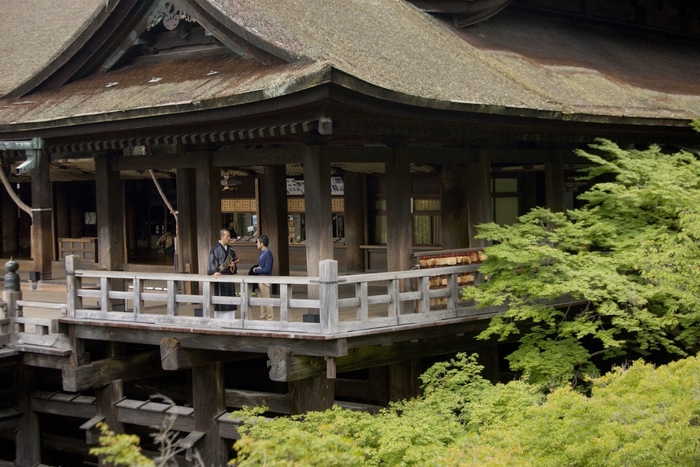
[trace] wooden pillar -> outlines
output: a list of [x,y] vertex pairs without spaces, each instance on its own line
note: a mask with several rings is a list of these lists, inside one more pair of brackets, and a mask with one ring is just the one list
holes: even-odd
[[498,344],[492,344],[490,345],[485,345],[476,349],[476,353],[478,354],[478,363],[483,366],[482,376],[494,384],[499,383],[499,363]]
[[16,454],[15,465],[19,467],[33,467],[41,462],[41,450],[40,427],[39,421],[37,416],[31,408],[31,394],[35,388],[35,369],[22,365],[16,366],[17,409],[24,414],[19,423],[19,428],[15,436],[15,444]]
[[198,271],[206,275],[209,250],[219,238],[218,231],[224,227],[221,223],[221,170],[212,166],[210,155],[199,155],[197,160],[196,171],[196,214]]
[[306,222],[306,252],[308,276],[317,276],[319,272],[319,261],[326,259],[333,259],[332,218],[330,163],[324,147],[319,146],[306,146],[304,152],[304,179]]
[[537,207],[537,173],[533,171],[525,171],[519,181],[521,185],[520,192],[522,193],[521,200],[522,211],[518,215],[522,215]]
[[302,414],[311,411],[323,411],[331,408],[334,402],[334,391],[335,387],[334,380],[327,378],[326,373],[320,374],[320,376],[289,382],[289,393],[291,409],[290,410],[291,414]]
[[41,279],[51,279],[54,243],[53,230],[53,204],[52,187],[49,175],[49,164],[50,160],[48,152],[42,152],[36,167],[30,171],[31,182],[32,210],[32,254],[34,262],[34,271],[41,272]]
[[84,189],[84,183],[77,183],[75,182],[71,184],[71,189],[69,194],[70,200],[70,238],[79,238],[84,235],[85,211],[83,203]]
[[123,426],[118,420],[117,408],[114,404],[124,398],[123,391],[123,385],[122,380],[116,380],[95,390],[97,415],[104,416],[104,421],[109,427],[113,431],[118,434],[123,432]]
[[343,175],[344,187],[344,215],[345,235],[346,257],[346,270],[349,272],[364,272],[367,265],[364,264],[364,253],[361,246],[366,244],[366,192],[365,175],[357,172],[345,172]]
[[264,173],[261,178],[259,232],[269,237],[269,247],[274,256],[273,275],[289,276],[289,252],[287,212],[286,165],[270,165],[264,167]]
[[[29,256],[32,257],[32,215],[21,215],[19,218],[19,229],[18,242],[20,253],[23,251],[29,251]],[[19,193],[20,198],[26,205],[31,206],[31,183],[20,183],[19,188]]]
[[565,212],[564,165],[561,153],[553,152],[549,163],[545,163],[545,185],[546,207],[553,212]]
[[116,271],[123,270],[124,260],[124,230],[123,185],[118,171],[111,170],[111,156],[100,155],[95,157],[96,197],[96,210],[98,233],[98,258],[100,267],[107,270]]
[[466,181],[469,179],[466,164],[455,164],[442,166],[441,189],[441,213],[442,249],[456,249],[469,247],[469,223]]
[[213,362],[204,366],[192,368],[192,378],[194,421],[195,430],[205,433],[199,451],[206,466],[222,466],[227,464],[227,452],[225,443],[219,436],[217,417],[225,411],[225,400],[223,364],[219,362]]
[[179,168],[176,173],[176,188],[178,219],[178,229],[177,236],[179,239],[178,246],[180,249],[178,252],[178,272],[193,273],[198,273],[197,244],[196,185],[196,176],[195,169],[187,168]]
[[388,366],[389,372],[389,397],[390,401],[397,401],[410,399],[421,395],[420,381],[419,377],[421,373],[421,363],[419,358],[394,364]]
[[[307,276],[312,277],[319,275],[319,264],[322,259],[333,259],[332,216],[330,165],[328,154],[323,146],[306,146],[304,150],[304,163],[306,250]],[[308,298],[318,298],[318,287],[308,287]],[[311,316],[318,316],[318,310],[312,310],[303,318],[311,321]]]
[[467,181],[467,197],[469,220],[469,247],[473,248],[486,246],[488,242],[482,239],[475,239],[477,232],[476,226],[482,223],[492,222],[493,218],[491,200],[491,154],[489,149],[480,149],[477,154],[474,162],[467,163],[468,178]]
[[392,148],[391,160],[385,164],[387,198],[386,202],[387,220],[387,261],[388,271],[401,271],[410,270],[413,266],[412,250],[413,246],[413,222],[411,210],[411,198],[412,192],[411,181],[410,164],[404,154],[403,148]]
[[71,234],[69,218],[70,219],[69,209],[70,201],[68,195],[68,187],[66,182],[57,182],[55,185],[55,214],[56,236],[58,238],[69,238]]
[[7,192],[4,187],[0,186],[0,208],[2,219],[2,253],[3,257],[16,256],[19,250],[18,237],[18,227],[20,210]]

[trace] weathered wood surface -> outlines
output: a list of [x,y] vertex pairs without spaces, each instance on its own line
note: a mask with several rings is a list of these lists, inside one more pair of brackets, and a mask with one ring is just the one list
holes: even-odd
[[168,337],[161,340],[160,347],[161,362],[164,370],[171,371],[202,366],[211,362],[216,361],[224,362],[245,360],[253,358],[258,358],[258,355],[249,353],[231,352],[225,352],[210,350],[193,349],[183,348],[179,340],[173,337]]
[[63,390],[75,392],[107,385],[116,380],[122,380],[127,381],[160,375],[165,373],[161,366],[160,359],[160,352],[152,351],[131,356],[118,358],[109,358],[84,365],[65,365],[62,370]]
[[[349,349],[347,355],[335,358],[334,362],[337,372],[341,373],[399,363],[403,361],[448,354],[463,351],[473,350],[485,346],[484,342],[475,340],[476,333],[444,336],[433,339],[417,339],[385,345],[376,345]],[[314,377],[327,372],[327,361],[321,357],[312,357],[301,355],[296,355],[289,349],[281,347],[271,347],[268,353],[269,376],[274,381],[287,382]]]
[[[180,274],[169,274],[82,270],[75,271],[75,277],[99,279],[100,289],[77,289],[76,294],[79,298],[96,298],[101,300],[101,310],[95,310],[82,308],[69,310],[68,315],[80,319],[178,325],[183,327],[244,329],[296,333],[302,338],[306,335],[330,335],[430,322],[438,323],[446,319],[457,319],[471,315],[485,319],[491,316],[466,308],[459,299],[460,286],[456,276],[475,272],[479,265],[469,265],[373,274],[363,274],[337,277],[337,263],[331,260],[320,263],[319,272],[323,271],[323,277],[270,277],[268,282],[280,284],[280,297],[264,298],[252,296],[249,284],[258,279],[246,276],[225,276],[215,279],[211,276]],[[210,284],[216,280],[239,284],[242,295],[234,297],[212,297]],[[251,307],[269,305],[279,309],[279,320],[270,322],[251,319]],[[240,308],[231,318],[212,318],[212,304],[236,304]],[[290,292],[294,285],[306,287],[308,293],[317,287],[324,300],[308,298],[294,298]],[[314,323],[292,320],[296,309],[302,313],[317,310],[321,316],[320,323]],[[187,281],[203,282],[202,295],[182,294],[177,293]],[[134,307],[128,312],[111,312],[105,303],[113,300],[125,300]],[[202,304],[203,317],[186,316],[179,310],[187,303]],[[115,279],[131,280],[131,291],[109,291],[109,281]],[[355,296],[340,298],[338,285],[354,285]],[[448,298],[447,309],[431,309],[431,299]],[[446,287],[434,289],[429,287],[427,278],[442,277]],[[157,302],[162,309],[159,313],[147,312],[145,302]],[[167,285],[162,292],[149,290],[146,284],[159,282]],[[376,310],[370,316],[370,308],[383,304],[388,305],[387,311],[376,316]],[[354,307],[356,311],[354,318],[341,315],[340,308]],[[420,284],[416,290],[400,290],[405,285],[414,282]],[[370,292],[369,284],[375,287],[385,287],[386,293]],[[405,313],[415,308],[421,313]],[[404,310],[402,304],[414,304]]]
[[227,452],[225,444],[219,435],[219,424],[217,419],[225,410],[225,402],[223,366],[220,362],[214,362],[200,367],[195,367],[192,371],[192,381],[194,416],[194,430],[205,433],[201,446],[200,453],[205,465],[225,465],[227,461]]

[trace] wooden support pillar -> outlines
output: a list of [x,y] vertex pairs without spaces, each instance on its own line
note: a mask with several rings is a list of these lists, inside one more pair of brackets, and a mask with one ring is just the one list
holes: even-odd
[[70,187],[71,189],[69,194],[70,200],[70,236],[72,238],[79,238],[84,235],[85,215],[85,210],[83,204],[83,193],[85,183],[81,182],[73,182]]
[[196,214],[198,271],[206,275],[209,250],[219,238],[219,230],[224,227],[221,223],[221,170],[212,166],[211,156],[199,155],[197,160],[196,171]]
[[475,161],[467,163],[468,178],[467,181],[467,197],[469,220],[469,247],[473,248],[486,246],[488,242],[482,239],[475,239],[477,232],[477,225],[484,223],[492,222],[493,218],[491,200],[491,153],[489,149],[480,149],[477,154]]
[[519,181],[520,185],[521,199],[521,211],[518,215],[522,215],[537,207],[537,173],[533,171],[525,171]]
[[304,150],[304,178],[306,221],[306,252],[308,276],[317,276],[319,272],[319,264],[322,259],[333,259],[332,226],[332,214],[330,168],[330,162],[324,147],[318,146],[306,146]]
[[364,253],[361,246],[366,244],[366,191],[365,174],[354,172],[346,172],[343,174],[344,190],[344,215],[346,258],[346,270],[349,272],[364,272],[367,265],[364,264]]
[[385,163],[387,201],[386,199],[387,223],[387,261],[388,271],[401,271],[410,270],[413,266],[412,250],[413,246],[413,223],[411,209],[411,200],[412,190],[411,183],[410,164],[404,154],[404,148],[392,148],[392,155],[389,162]]
[[469,223],[466,182],[468,178],[467,166],[462,163],[442,166],[441,189],[441,223],[442,239],[441,243],[443,249],[469,248]]
[[52,187],[49,175],[49,166],[50,158],[48,152],[43,152],[35,168],[31,170],[32,222],[32,254],[34,262],[34,271],[41,272],[41,279],[51,279],[54,243],[53,230],[53,202]]
[[315,377],[289,382],[289,393],[291,410],[291,414],[302,414],[311,411],[323,411],[331,408],[334,402],[334,379],[328,379],[325,372],[320,375]]
[[419,377],[421,373],[421,362],[419,358],[389,365],[389,397],[390,401],[397,401],[410,399],[421,395],[420,381]]
[[490,345],[485,345],[474,350],[478,355],[478,363],[483,366],[482,376],[494,384],[499,383],[499,363],[498,344],[492,344]]
[[57,182],[55,185],[55,214],[56,236],[58,238],[70,238],[71,234],[70,220],[70,203],[68,185],[66,182]]
[[564,168],[563,158],[561,153],[557,152],[553,152],[550,162],[545,164],[545,185],[546,207],[553,212],[565,212],[565,206]]
[[193,273],[198,273],[197,244],[197,226],[196,203],[196,194],[197,190],[195,169],[187,168],[179,168],[176,173],[176,183],[178,219],[178,230],[177,235],[179,239],[178,245],[180,249],[178,252],[178,272]]
[[[20,251],[20,254],[24,252],[28,252],[30,257],[32,256],[32,215],[25,215],[21,214],[19,218],[19,222],[18,243]],[[31,183],[20,183],[18,188],[20,198],[26,205],[31,206]]]
[[124,398],[123,391],[123,385],[122,380],[116,380],[95,390],[97,415],[104,417],[104,421],[109,427],[113,431],[118,434],[123,432],[123,426],[118,420],[118,413],[115,404],[119,401]]
[[[387,271],[408,271],[414,266],[412,255],[413,243],[413,221],[411,207],[412,185],[411,181],[410,164],[404,154],[404,148],[392,148],[392,155],[389,162],[385,162],[386,184],[387,196],[386,200],[387,222]],[[401,302],[398,309],[398,313],[403,314],[412,313],[415,307],[413,302]],[[400,293],[409,290],[409,283],[406,279],[398,283]]]
[[[322,259],[333,259],[332,213],[330,169],[330,161],[325,147],[317,146],[305,146],[303,155],[304,165],[304,177],[306,224],[306,256],[307,276],[312,277],[319,275],[319,264]],[[309,298],[318,298],[318,287],[309,287],[308,292]],[[318,310],[312,310],[308,315],[317,315]]]
[[19,250],[18,237],[18,230],[20,210],[7,192],[4,187],[0,186],[0,205],[2,228],[2,253],[3,257],[16,256]]
[[194,421],[195,430],[206,434],[198,448],[205,466],[224,466],[227,461],[227,450],[224,442],[219,436],[217,417],[225,411],[225,397],[223,364],[219,362],[213,362],[200,367],[195,367],[192,371],[192,378]]
[[264,167],[264,173],[261,178],[259,232],[269,237],[269,247],[274,256],[273,275],[289,276],[289,250],[287,212],[286,165],[270,165]]
[[[120,173],[111,169],[112,161],[112,156],[106,155],[97,155],[95,160],[96,211],[98,232],[98,260],[100,267],[110,271],[122,271],[125,261],[124,220],[124,200],[123,183],[120,177]],[[125,300],[112,300],[108,308],[114,311],[124,311],[126,307]],[[124,291],[124,279],[112,279],[109,284],[112,291]]]
[[33,467],[41,462],[41,450],[40,427],[39,421],[37,416],[31,408],[31,394],[35,388],[35,370],[30,367],[22,365],[18,365],[16,369],[17,409],[24,414],[19,423],[19,428],[15,436],[15,444],[16,454],[15,465],[19,467]]
[[111,156],[97,155],[95,161],[97,226],[98,230],[98,258],[100,267],[112,271],[123,270],[124,260],[124,230],[123,185],[118,171],[111,170]]

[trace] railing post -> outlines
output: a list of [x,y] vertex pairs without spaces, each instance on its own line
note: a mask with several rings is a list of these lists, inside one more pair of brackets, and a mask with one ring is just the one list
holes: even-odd
[[76,314],[76,310],[82,308],[82,297],[78,296],[78,291],[82,286],[82,278],[76,276],[75,274],[76,270],[80,268],[81,262],[80,256],[74,255],[70,255],[66,257],[65,267],[66,269],[67,297],[67,308],[66,313],[67,317],[75,318]]
[[[9,321],[3,321],[10,324],[2,324],[0,331],[0,346],[9,342],[15,332],[15,328],[13,318],[17,316],[17,301],[22,299],[22,294],[20,288],[19,276],[15,273],[19,268],[19,264],[11,258],[5,265],[7,273],[4,277],[4,289],[2,293],[2,301],[7,305],[7,317],[4,316],[0,313],[0,319],[9,318]],[[2,306],[0,302],[0,312],[2,311]]]
[[19,264],[11,258],[5,265],[7,272],[4,278],[4,288],[2,296],[2,300],[7,304],[8,317],[12,318],[16,316],[17,308],[16,302],[22,299],[22,295],[20,287],[20,282],[19,275],[15,273],[19,268]]
[[338,331],[338,263],[334,260],[322,260],[319,265],[319,276],[320,284],[319,291],[320,313],[321,329],[322,333],[334,333]]

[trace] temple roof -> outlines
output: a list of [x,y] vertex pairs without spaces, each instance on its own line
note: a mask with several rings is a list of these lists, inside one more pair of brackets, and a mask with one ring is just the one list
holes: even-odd
[[[564,19],[550,19],[505,8],[500,14],[467,29],[455,29],[451,23],[425,13],[404,0],[305,0],[301,2],[276,0],[197,0],[192,7],[209,25],[216,24],[230,36],[275,58],[267,63],[244,53],[131,62],[102,73],[93,73],[57,87],[42,88],[19,97],[0,100],[0,132],[33,131],[84,124],[221,109],[272,99],[331,82],[359,93],[386,101],[433,109],[552,119],[682,126],[700,115],[700,77],[696,71],[700,50],[696,43],[673,40],[649,33],[624,33],[612,27],[583,25]],[[47,76],[60,70],[54,58],[84,53],[92,23],[104,20],[105,14],[126,0],[77,0],[57,17],[46,0],[28,0],[39,9],[13,7],[1,31],[9,36],[0,84],[0,91],[9,91],[42,70]],[[50,33],[37,25],[51,19]],[[41,32],[25,38],[27,30]]]

